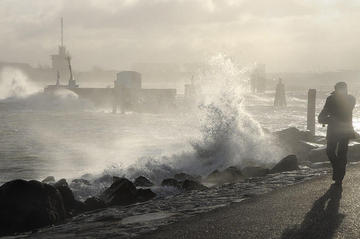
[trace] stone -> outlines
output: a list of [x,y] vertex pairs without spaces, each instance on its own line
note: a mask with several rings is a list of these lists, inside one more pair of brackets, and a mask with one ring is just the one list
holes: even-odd
[[134,185],[137,187],[150,187],[154,185],[152,182],[145,177],[144,176],[140,176],[136,178],[134,182]]
[[314,142],[316,141],[316,137],[312,136],[309,131],[301,131],[294,127],[290,127],[290,128],[279,131],[274,133],[278,138],[280,146],[282,147],[284,151],[290,154],[294,154],[302,160],[308,160],[308,154],[310,150],[317,148],[317,146],[307,143],[310,142]]
[[100,177],[94,180],[94,183],[98,184],[101,183],[103,184],[106,183],[110,184],[113,183],[114,179],[113,176],[106,174],[104,175],[103,175]]
[[89,186],[92,184],[87,180],[85,179],[75,179],[71,181],[73,182],[71,183],[79,184],[83,184]]
[[97,197],[91,197],[87,199],[86,199],[84,203],[85,209],[88,211],[96,210],[98,209],[105,208],[106,206],[105,202],[99,198]]
[[174,175],[174,178],[179,181],[189,180],[196,181],[200,181],[201,177],[199,176],[194,176],[181,172],[183,173],[178,173]]
[[104,201],[106,205],[128,205],[136,202],[137,194],[137,190],[135,186],[132,182],[125,178],[120,178],[122,179],[117,180],[108,188],[101,194],[99,198]]
[[137,189],[137,193],[136,200],[138,202],[144,202],[149,200],[157,196],[156,195],[156,194],[149,189]]
[[262,177],[266,176],[269,172],[270,170],[266,168],[260,167],[254,167],[251,166],[243,168],[242,169],[241,171],[244,176],[249,178],[250,177]]
[[54,186],[33,180],[32,181],[18,180],[14,180],[3,184],[0,188],[0,235],[5,235],[13,233],[24,232],[51,225],[62,222],[66,218],[66,213],[61,194]]
[[298,162],[296,155],[288,155],[277,163],[270,171],[270,173],[278,173],[288,171],[298,170],[299,169]]
[[60,180],[54,184],[54,186],[60,193],[62,195],[64,206],[66,210],[71,216],[78,213],[79,213],[85,210],[83,203],[75,199],[74,195],[67,182],[65,179],[62,179]]
[[200,190],[204,190],[208,189],[207,187],[203,185],[198,182],[191,180],[186,179],[182,184],[182,189],[186,190],[184,191]]
[[46,177],[43,181],[42,179],[42,183],[55,183],[55,178],[53,176],[50,176]]
[[166,186],[170,187],[181,188],[182,186],[181,182],[180,182],[173,178],[167,178],[169,179],[164,179],[161,184],[161,186]]
[[214,183],[219,183],[219,184],[223,183],[234,182],[239,181],[244,179],[244,177],[240,169],[236,167],[232,166],[231,166],[222,171],[216,170],[209,174],[205,181],[211,182]]

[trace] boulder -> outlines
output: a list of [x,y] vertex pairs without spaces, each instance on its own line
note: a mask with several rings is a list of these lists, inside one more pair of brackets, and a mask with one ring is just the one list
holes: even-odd
[[132,182],[125,178],[120,178],[122,179],[117,180],[108,188],[101,194],[99,198],[105,202],[105,204],[110,205],[128,205],[136,202],[137,198],[137,190],[135,186]]
[[181,188],[182,186],[181,182],[180,182],[173,178],[167,178],[169,179],[164,179],[161,184],[161,186],[166,186],[170,187]]
[[200,176],[194,176],[181,172],[183,173],[178,173],[174,175],[174,178],[179,181],[191,180],[194,181],[200,181],[201,177],[200,179]]
[[275,165],[270,171],[270,173],[278,173],[288,171],[297,170],[299,169],[298,164],[298,160],[296,156],[297,155],[288,155]]
[[232,166],[231,166],[222,171],[216,170],[214,170],[211,174],[210,173],[206,179],[206,181],[214,183],[220,183],[235,182],[244,179],[244,177],[240,169],[236,167]]
[[150,187],[154,185],[152,182],[145,177],[144,176],[140,176],[136,178],[134,182],[134,185],[138,187]]
[[73,193],[65,179],[62,179],[60,180],[54,184],[54,187],[59,191],[62,196],[64,205],[67,212],[71,215],[76,214],[80,212],[84,211],[85,208],[82,202],[76,200]]
[[192,180],[188,180],[186,179],[182,184],[182,188],[186,191],[199,190],[203,190],[207,189],[207,187],[197,182]]
[[100,209],[106,207],[106,206],[105,202],[100,199],[96,197],[91,197],[87,199],[86,199],[84,203],[85,208],[88,212],[89,211]]
[[98,184],[100,183],[104,184],[105,183],[109,184],[113,183],[114,179],[113,176],[106,174],[104,175],[103,175],[100,177],[94,180],[94,183]]
[[75,179],[71,181],[73,182],[71,183],[78,184],[83,184],[89,186],[92,184],[87,180],[85,179]]
[[43,183],[36,181],[14,180],[3,184],[0,188],[0,235],[5,235],[13,233],[29,231],[37,228],[52,225],[61,222],[65,219],[66,214],[61,194],[56,188],[48,184]]
[[68,182],[67,184],[66,178],[65,180],[64,178],[59,180],[53,185],[56,187],[63,186],[68,187]]
[[281,146],[284,150],[290,154],[294,154],[298,156],[302,160],[307,160],[307,157],[310,150],[317,148],[317,146],[313,145],[306,142],[312,142],[316,141],[315,137],[311,135],[309,131],[301,131],[294,127],[290,127],[292,128],[285,129],[274,133],[278,138]]
[[308,156],[308,160],[312,162],[324,162],[328,161],[328,158],[326,152],[326,146],[311,150],[310,149]]
[[266,176],[269,172],[270,170],[266,168],[258,167],[253,167],[249,166],[242,169],[241,171],[245,177],[262,177]]
[[42,179],[42,183],[55,183],[55,178],[53,176],[50,176],[46,177],[43,181]]
[[137,193],[136,200],[138,202],[144,202],[149,200],[155,197],[157,195],[149,189],[137,189]]

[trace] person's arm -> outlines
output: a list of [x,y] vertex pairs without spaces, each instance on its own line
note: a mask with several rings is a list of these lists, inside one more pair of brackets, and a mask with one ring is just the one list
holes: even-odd
[[328,124],[330,121],[330,115],[329,110],[330,102],[329,98],[327,98],[324,106],[318,117],[318,122],[322,124]]

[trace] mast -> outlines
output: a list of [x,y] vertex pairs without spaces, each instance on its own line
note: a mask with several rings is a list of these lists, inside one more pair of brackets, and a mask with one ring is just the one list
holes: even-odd
[[61,17],[61,47],[63,47],[63,17]]

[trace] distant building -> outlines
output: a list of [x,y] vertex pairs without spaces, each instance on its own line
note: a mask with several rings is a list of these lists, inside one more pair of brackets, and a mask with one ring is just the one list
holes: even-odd
[[251,90],[253,93],[258,92],[264,92],[266,89],[266,65],[264,64],[257,64],[250,77],[250,80]]
[[114,107],[113,111],[116,112],[119,107],[122,112],[129,111],[152,112],[156,112],[175,107],[176,89],[146,89],[142,88],[142,81],[141,74],[135,71],[124,71],[117,73],[117,78],[114,83]]

